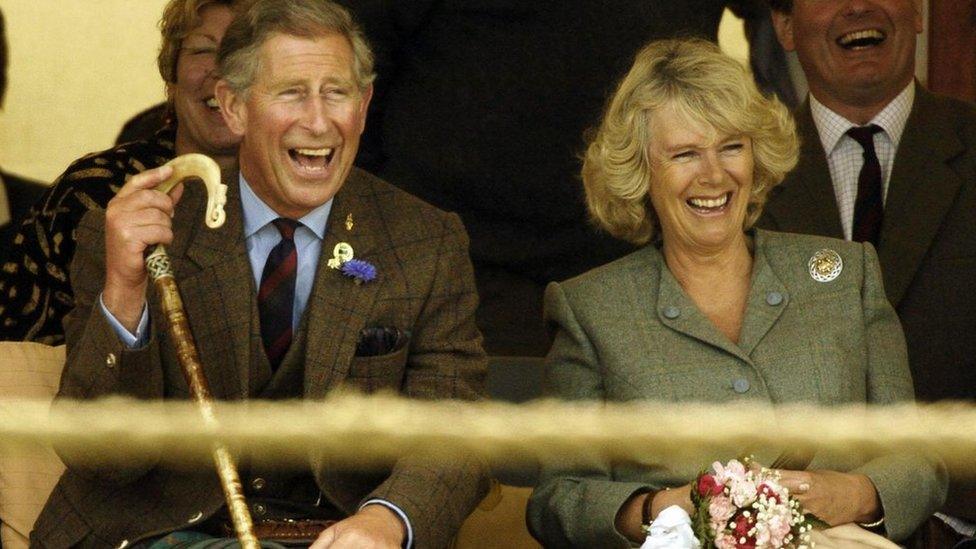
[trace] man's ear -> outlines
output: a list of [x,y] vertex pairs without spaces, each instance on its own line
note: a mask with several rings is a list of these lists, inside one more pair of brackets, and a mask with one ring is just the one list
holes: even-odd
[[219,104],[223,118],[231,132],[238,136],[243,136],[247,123],[247,114],[245,102],[243,97],[232,89],[232,88],[225,80],[221,79],[215,84],[215,97]]
[[795,51],[795,43],[793,33],[793,26],[792,15],[775,10],[771,10],[772,21],[779,41],[785,51]]

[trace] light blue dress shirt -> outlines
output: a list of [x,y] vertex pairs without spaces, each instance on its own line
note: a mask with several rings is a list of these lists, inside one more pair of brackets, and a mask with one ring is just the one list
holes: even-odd
[[[308,302],[315,276],[327,223],[333,200],[328,201],[297,220],[300,224],[296,229],[293,236],[297,255],[297,266],[292,328],[296,330]],[[271,251],[281,240],[281,235],[272,222],[281,216],[259,198],[241,175],[240,180],[240,194],[243,212],[243,228],[246,246],[255,282],[255,288],[260,288],[261,278],[266,261]]]
[[[297,261],[296,283],[292,322],[293,328],[297,328],[308,303],[320,256],[322,243],[333,201],[332,199],[297,220],[301,223],[294,233]],[[255,288],[259,288],[264,266],[271,251],[281,240],[281,235],[272,222],[281,216],[257,196],[241,174],[239,183],[243,217],[243,227],[246,247],[255,282]],[[130,348],[142,347],[148,343],[148,329],[149,323],[148,306],[144,309],[135,333],[129,332],[105,307],[100,295],[100,302],[103,313],[121,340]],[[389,501],[378,499],[369,499],[360,508],[373,504],[383,505],[397,514],[406,526],[407,534],[406,547],[413,547],[413,530],[409,519],[401,509]]]

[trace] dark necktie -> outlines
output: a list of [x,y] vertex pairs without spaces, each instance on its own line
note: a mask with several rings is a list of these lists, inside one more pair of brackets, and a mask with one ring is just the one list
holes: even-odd
[[258,296],[258,303],[261,333],[265,351],[273,370],[276,370],[292,342],[292,322],[296,281],[297,255],[293,238],[296,228],[301,224],[297,221],[285,218],[277,218],[273,223],[281,235],[281,241],[271,250],[263,270]]
[[863,150],[863,164],[859,173],[853,223],[852,237],[855,242],[870,242],[877,246],[883,219],[884,209],[882,194],[882,174],[880,164],[874,146],[873,136],[882,129],[878,126],[873,124],[868,126],[854,127],[848,130],[847,134],[860,144]]

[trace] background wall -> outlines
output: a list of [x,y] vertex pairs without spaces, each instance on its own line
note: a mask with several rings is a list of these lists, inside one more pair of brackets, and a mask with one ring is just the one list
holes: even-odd
[[[167,0],[0,0],[5,17],[10,51],[9,86],[4,108],[0,113],[0,164],[5,170],[50,183],[74,160],[87,153],[111,147],[123,123],[134,114],[164,99],[163,85],[154,64],[160,36],[156,24]],[[729,53],[741,59],[748,57],[740,22],[728,14],[721,32],[721,41]]]
[[84,154],[111,146],[123,122],[134,114],[164,98],[162,83],[154,64],[160,36],[156,24],[167,0],[0,0],[6,21],[10,58],[7,95],[0,116],[0,164],[6,170],[50,183],[70,162]]

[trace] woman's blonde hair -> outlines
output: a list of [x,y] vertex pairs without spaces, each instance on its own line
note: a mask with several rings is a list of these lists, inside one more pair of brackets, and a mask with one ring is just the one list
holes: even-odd
[[590,141],[584,156],[582,175],[590,215],[595,223],[614,236],[636,244],[645,244],[657,235],[658,219],[648,196],[651,174],[649,148],[652,138],[649,123],[651,114],[669,106],[689,121],[728,135],[744,135],[751,138],[754,158],[754,179],[743,229],[750,227],[759,217],[769,192],[796,164],[799,144],[793,120],[787,108],[774,97],[766,97],[758,90],[750,73],[742,64],[722,53],[717,44],[701,39],[679,39],[651,42],[639,52],[631,69],[621,82],[610,100],[601,124]]

